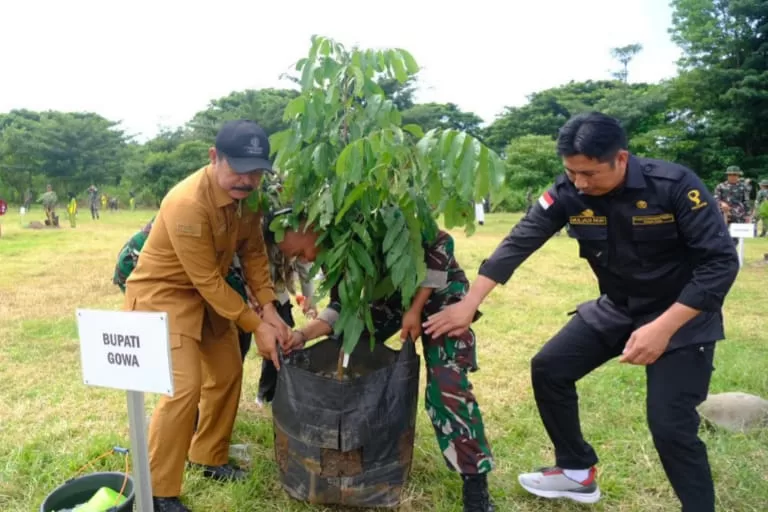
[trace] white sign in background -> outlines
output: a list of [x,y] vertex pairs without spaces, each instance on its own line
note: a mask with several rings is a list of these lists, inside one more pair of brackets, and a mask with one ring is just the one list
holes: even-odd
[[729,227],[730,236],[734,238],[754,238],[755,234],[755,225],[751,223],[731,223]]
[[170,352],[168,318],[166,313],[127,311],[112,311],[77,309],[76,313],[80,340],[82,371],[84,383],[91,386],[99,386],[123,390],[163,394],[172,396],[174,392]]

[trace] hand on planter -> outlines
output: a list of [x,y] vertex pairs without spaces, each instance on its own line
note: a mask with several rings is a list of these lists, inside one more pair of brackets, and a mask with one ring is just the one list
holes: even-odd
[[404,314],[401,329],[401,342],[405,342],[410,335],[411,340],[415,342],[421,334],[421,313],[412,309],[410,309]]
[[280,341],[281,345],[287,343],[291,338],[292,334],[290,328],[279,315],[274,305],[272,304],[265,304],[262,308],[262,317],[266,323],[270,324],[276,331],[278,340]]
[[280,369],[277,346],[277,331],[273,326],[266,322],[262,322],[254,333],[256,343],[259,353],[263,358],[271,360],[274,364],[276,369]]

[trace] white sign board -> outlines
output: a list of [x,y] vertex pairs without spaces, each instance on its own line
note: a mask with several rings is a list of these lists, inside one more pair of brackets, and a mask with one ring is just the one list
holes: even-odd
[[755,229],[755,225],[751,223],[733,223],[729,225],[730,236],[733,238],[754,238]]
[[107,311],[78,309],[76,313],[80,340],[83,379],[86,385],[108,387],[122,390],[165,394],[170,396],[174,394],[170,352],[168,319],[166,313],[128,311]]

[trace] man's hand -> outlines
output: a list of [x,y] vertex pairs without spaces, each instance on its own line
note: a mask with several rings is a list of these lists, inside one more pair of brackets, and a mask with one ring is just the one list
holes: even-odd
[[649,365],[654,363],[663,353],[669,344],[672,333],[664,326],[656,321],[653,321],[635,330],[630,336],[623,353],[620,357],[619,361],[623,363],[627,363],[639,365]]
[[400,337],[402,342],[405,342],[410,335],[411,340],[415,342],[421,334],[422,331],[421,326],[421,313],[410,308],[404,315],[402,321],[401,333]]
[[259,353],[263,358],[271,360],[274,364],[276,369],[280,370],[277,347],[277,333],[274,327],[266,322],[262,322],[254,333],[256,343]]
[[283,351],[285,355],[287,355],[296,350],[299,350],[303,348],[307,340],[306,336],[302,332],[298,330],[294,330],[288,343],[282,345]]
[[445,334],[452,337],[459,336],[467,331],[475,315],[478,306],[471,302],[465,297],[459,302],[446,307],[442,311],[430,316],[424,324],[425,333],[433,337],[439,337]]
[[287,325],[279,315],[274,305],[272,303],[263,305],[262,310],[262,317],[264,321],[272,326],[276,330],[277,338],[280,342],[282,344],[288,343],[292,335],[290,327]]

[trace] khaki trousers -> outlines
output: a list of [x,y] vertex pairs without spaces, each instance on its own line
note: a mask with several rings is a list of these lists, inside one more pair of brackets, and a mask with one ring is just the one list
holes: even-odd
[[[242,363],[237,333],[233,323],[222,333],[214,335],[206,318],[203,329],[201,342],[183,335],[170,334],[175,395],[171,397],[163,395],[156,407],[152,416],[149,429],[149,457],[153,496],[162,497],[180,496],[186,456],[190,462],[207,465],[222,465],[228,462],[229,445],[240,398],[242,378]],[[198,427],[195,433],[195,419],[199,405],[200,414]]]

